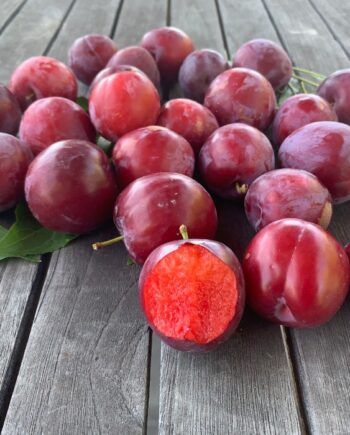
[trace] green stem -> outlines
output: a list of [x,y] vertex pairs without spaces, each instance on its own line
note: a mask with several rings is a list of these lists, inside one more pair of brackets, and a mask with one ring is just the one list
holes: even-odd
[[297,89],[294,88],[291,84],[292,83],[288,83],[288,85],[287,85],[292,92],[294,96],[295,95],[298,93]]
[[304,82],[301,81],[300,84],[303,91],[303,93],[307,94],[308,92],[305,86]]
[[92,245],[93,250],[97,250],[96,251],[104,247],[110,246],[123,240],[124,238],[124,236],[119,236],[112,239],[105,241],[101,242],[97,242],[93,244]]
[[293,67],[293,70],[306,74],[313,76],[316,78],[324,79],[327,77],[324,75],[319,73],[306,69],[298,67]]
[[319,87],[320,83],[317,83],[304,78],[295,74],[293,74],[292,77],[301,82],[303,82],[310,85],[315,87]]
[[186,225],[182,224],[179,228],[180,233],[183,239],[184,240],[188,240],[189,238],[187,229]]

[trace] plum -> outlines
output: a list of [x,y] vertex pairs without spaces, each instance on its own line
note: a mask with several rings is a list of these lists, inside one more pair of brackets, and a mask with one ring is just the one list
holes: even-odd
[[350,199],[350,126],[339,122],[321,121],[309,124],[302,127],[295,131],[285,139],[280,148],[278,155],[282,167],[299,169],[303,169],[314,174],[325,186],[331,193],[334,203],[341,203]]
[[117,183],[120,188],[124,188],[128,184],[136,179],[149,174],[159,172],[174,172],[183,174],[192,177],[194,170],[195,159],[193,151],[190,145],[185,138],[170,130],[159,126],[148,126],[133,131],[126,134],[119,139],[113,149],[112,157],[116,172]]
[[245,124],[237,123],[221,127],[212,134],[202,147],[198,158],[199,170],[201,178],[206,186],[214,193],[224,198],[233,199],[243,197],[252,181],[265,172],[273,169],[275,162],[272,146],[266,136],[261,132],[255,128]]
[[349,261],[343,248],[334,237],[319,226],[299,219],[282,219],[266,226],[252,239],[246,251],[243,261],[243,268],[246,284],[247,298],[250,305],[259,315],[273,322],[292,327],[312,327],[320,325],[330,320],[340,308],[344,301],[349,289]]
[[17,134],[22,115],[21,109],[17,100],[15,96],[8,90],[6,86],[0,84],[0,132],[9,133],[7,134],[15,135]]
[[137,68],[147,75],[156,87],[159,87],[160,83],[160,74],[155,60],[152,56],[149,51],[142,47],[138,46],[130,46],[120,50],[112,56],[107,65],[107,67],[114,67],[122,65],[128,65],[133,66]]
[[209,87],[205,97],[204,104],[216,117],[220,125],[230,124],[236,122],[242,122],[262,130],[267,129],[271,122],[275,113],[276,105],[276,99],[273,88],[267,79],[258,72],[244,68],[236,68],[225,71],[216,77]]
[[60,96],[75,101],[77,98],[77,81],[75,76],[71,70],[63,63],[53,58],[44,56],[38,56],[29,58],[19,65],[12,74],[9,85],[9,89],[17,98],[23,111],[32,103],[39,99],[52,96]]
[[80,139],[95,142],[96,134],[95,130],[88,116],[80,106],[70,100],[60,97],[47,97],[39,100],[33,103],[25,112],[20,125],[19,135],[20,139],[30,147],[35,156],[44,149],[56,142],[67,139]]
[[121,71],[104,78],[93,87],[89,100],[89,112],[93,123],[97,131],[103,136],[112,141],[116,141],[122,135],[136,129],[150,125],[154,125],[158,117],[160,108],[160,100],[159,95],[155,87],[145,74],[133,71]]
[[69,49],[68,53],[69,65],[78,79],[87,85],[89,85],[97,74],[105,67],[110,59],[117,51],[117,45],[112,39],[105,35],[97,34],[89,34],[76,39]]
[[142,38],[140,45],[149,51],[155,59],[158,66],[162,82],[166,85],[171,85],[177,80],[178,72],[183,61],[194,49],[193,43],[190,37],[183,31],[175,27],[160,27],[147,32]]
[[124,242],[130,256],[139,264],[143,264],[148,256],[155,248],[164,243],[181,238],[179,227],[182,223],[187,226],[189,232],[193,238],[205,238],[212,239],[215,235],[217,227],[217,215],[214,203],[208,192],[196,181],[182,174],[170,173],[163,172],[144,176],[132,182],[118,196],[114,211],[114,222],[119,232],[124,238]]
[[245,213],[250,223],[257,232],[265,226],[274,221],[285,218],[297,218],[312,222],[321,225],[326,229],[330,222],[332,214],[332,199],[330,193],[319,181],[316,176],[303,170],[295,169],[278,169],[267,172],[253,181],[249,188],[245,198]]
[[204,106],[192,100],[179,98],[168,101],[162,108],[158,119],[157,124],[168,128],[183,136],[191,145],[196,155],[198,154],[203,144],[208,138],[219,126],[215,116]]
[[140,303],[148,323],[164,342],[178,350],[189,351],[207,351],[215,348],[230,337],[238,326],[244,310],[245,296],[244,279],[240,264],[234,253],[225,245],[217,241],[198,239],[189,239],[166,243],[155,249],[148,257],[142,269],[139,281]]
[[142,71],[135,67],[128,65],[118,65],[120,66],[111,67],[107,67],[103,69],[96,75],[94,79],[91,83],[89,89],[89,97],[90,97],[92,90],[96,84],[103,80],[105,78],[114,74],[118,72],[127,71],[132,71],[142,73]]
[[229,68],[228,62],[221,53],[210,49],[202,49],[200,50],[196,50],[189,54],[181,65],[178,78],[180,87],[185,97],[192,99],[200,103],[203,103],[205,95],[210,84],[217,76]]
[[33,156],[28,146],[20,141],[15,137],[6,133],[0,133],[0,212],[10,209],[13,206],[24,196],[24,182],[28,167],[33,158]]
[[37,220],[45,227],[53,231],[65,232],[78,234],[89,232],[103,224],[111,218],[114,204],[117,193],[117,189],[112,168],[106,155],[99,147],[87,141],[71,139],[58,142],[45,149],[34,159],[29,168],[25,181],[25,195],[30,209]]
[[292,76],[292,62],[285,50],[273,41],[265,39],[254,39],[247,42],[238,49],[233,60],[233,67],[242,67],[252,69],[259,72],[268,79],[274,89],[279,89],[287,85]]
[[300,94],[289,97],[285,100],[278,110],[272,124],[272,129],[273,141],[276,146],[280,146],[286,137],[299,128],[310,123],[320,121],[337,121],[337,116],[332,106],[325,100],[323,98],[313,94]]

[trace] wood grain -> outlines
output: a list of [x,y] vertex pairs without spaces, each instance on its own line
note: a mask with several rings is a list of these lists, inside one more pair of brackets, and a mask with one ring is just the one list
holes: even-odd
[[5,27],[9,24],[14,16],[20,9],[24,4],[26,0],[2,0],[1,4],[0,13],[0,36],[3,31]]

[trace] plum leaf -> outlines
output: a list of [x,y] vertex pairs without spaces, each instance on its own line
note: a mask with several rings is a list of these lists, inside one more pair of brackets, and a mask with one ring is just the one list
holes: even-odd
[[79,96],[76,101],[79,106],[86,112],[88,112],[88,99],[84,96]]

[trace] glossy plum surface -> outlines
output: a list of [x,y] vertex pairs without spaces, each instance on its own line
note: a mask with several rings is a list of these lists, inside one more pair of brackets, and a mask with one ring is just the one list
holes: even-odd
[[11,77],[9,87],[10,91],[16,96],[22,109],[25,110],[30,104],[39,99],[52,96],[60,96],[75,101],[77,97],[77,81],[75,76],[71,70],[63,63],[53,58],[44,56],[38,56],[27,59],[16,68]]
[[107,67],[114,67],[122,65],[128,65],[133,66],[144,72],[157,88],[160,83],[160,74],[155,60],[152,56],[149,51],[142,47],[138,46],[131,46],[122,49],[117,52],[108,62]]
[[174,172],[183,174],[192,177],[194,170],[195,159],[193,150],[185,138],[170,130],[159,126],[148,126],[133,131],[126,134],[119,139],[113,149],[112,157],[116,173],[116,177],[118,186],[123,188],[136,179],[149,174],[160,172]]
[[117,51],[117,45],[112,39],[105,35],[97,34],[89,34],[76,39],[68,52],[69,65],[79,80],[88,85],[89,85],[97,74],[99,72],[105,67],[110,59]]
[[325,100],[323,98],[313,94],[300,94],[289,97],[285,100],[278,110],[273,121],[272,128],[273,142],[279,147],[286,137],[299,128],[310,123],[320,121],[337,121],[337,116],[331,105]]
[[243,44],[237,51],[233,60],[233,67],[241,67],[253,69],[259,72],[268,79],[274,89],[283,88],[289,81],[292,75],[292,62],[285,50],[273,41],[265,39],[254,39]]
[[224,126],[215,131],[204,144],[200,152],[198,161],[201,178],[209,189],[216,194],[224,198],[235,199],[243,196],[246,192],[246,188],[260,175],[274,168],[275,161],[272,147],[269,141],[265,135],[255,128],[241,123],[237,123]]
[[184,137],[191,145],[196,155],[198,154],[203,144],[214,131],[219,128],[218,122],[213,114],[204,106],[192,100],[179,98],[171,100],[164,104],[161,110],[157,123],[174,131]]
[[114,211],[114,221],[118,230],[124,237],[124,242],[130,256],[139,264],[143,264],[148,256],[155,248],[164,243],[181,238],[179,230],[180,225],[185,224],[192,238],[214,238],[217,226],[217,215],[214,203],[208,192],[196,181],[182,174],[170,173],[159,173],[141,177],[130,184],[119,194]]
[[28,167],[33,157],[31,151],[24,143],[20,142],[17,138],[6,133],[0,133],[0,213],[14,206],[24,195],[24,182]]
[[192,52],[194,48],[192,40],[186,33],[179,29],[174,27],[160,27],[147,32],[142,38],[140,45],[149,51],[155,59],[158,66],[162,82],[166,84],[173,84],[177,79],[179,68],[186,57]]
[[[237,327],[243,313],[245,300],[245,290],[243,274],[239,261],[230,248],[219,242],[201,239],[190,239],[170,242],[162,245],[155,249],[148,257],[142,269],[139,280],[140,303],[148,323],[164,342],[179,350],[190,351],[207,351],[215,348],[230,337]],[[159,264],[165,257],[170,267],[169,274],[163,265],[163,274],[159,269]],[[160,277],[170,290],[170,295],[166,292],[164,287],[158,288],[157,283]],[[175,298],[170,297],[177,292],[177,288],[181,288],[181,293]],[[211,273],[211,280],[207,280],[204,271]],[[200,255],[203,249],[207,251],[207,255]],[[214,282],[213,286],[207,285],[208,281]],[[186,252],[186,248],[190,248],[190,252]],[[213,289],[219,300],[213,294]],[[176,321],[176,328],[172,327]],[[204,298],[208,303],[203,303]]]
[[160,108],[160,100],[158,92],[152,82],[142,73],[131,71],[121,71],[105,78],[95,85],[90,95],[89,102],[89,112],[93,123],[96,129],[106,138],[112,141],[116,141],[122,135],[138,128],[156,124]]
[[349,261],[343,248],[333,237],[319,226],[299,219],[284,219],[272,223],[261,230],[252,240],[248,247],[244,256],[243,265],[248,301],[252,308],[264,318],[282,325],[294,327],[310,327],[317,326],[326,322],[332,318],[342,305],[349,289]]
[[350,69],[342,69],[344,70],[339,70],[333,73],[324,80],[321,84],[317,90],[318,95],[319,95],[329,102],[333,106],[336,113],[339,121],[350,125]]
[[242,122],[246,124],[251,125],[261,130],[265,130],[270,124],[275,113],[276,105],[276,99],[273,88],[266,78],[259,73],[255,71],[244,68],[237,68],[227,70],[215,78],[209,87],[204,100],[204,105],[211,110],[216,117],[220,125],[230,124],[236,122]]
[[256,179],[250,186],[245,198],[245,209],[246,215],[250,223],[257,232],[265,226],[274,221],[285,218],[298,218],[318,224],[327,229],[332,215],[332,199],[329,192],[319,181],[313,174],[299,169],[278,169],[267,172]]
[[25,195],[30,209],[38,221],[45,227],[51,230],[78,234],[88,232],[102,225],[111,218],[117,191],[113,171],[106,155],[100,148],[90,142],[79,140],[64,140],[56,143],[43,151],[34,159],[29,168],[25,183]]
[[67,99],[59,97],[47,97],[39,100],[33,103],[25,112],[20,125],[19,135],[20,139],[30,147],[34,155],[56,142],[67,139],[76,139],[87,140],[91,142],[95,142],[96,134],[95,130],[88,116],[79,105]]
[[22,115],[21,109],[18,102],[16,98],[4,85],[0,84],[0,132],[7,133],[13,135],[17,134]]
[[350,127],[343,123],[327,121],[313,123],[300,128],[286,138],[280,147],[278,156],[282,166],[290,168],[303,169],[316,175],[321,182],[328,188],[332,196],[334,203],[341,203],[350,199]]
[[89,89],[89,97],[91,94],[92,90],[96,84],[103,80],[105,78],[112,75],[113,74],[117,73],[117,72],[130,71],[138,72],[142,74],[143,72],[137,68],[129,65],[118,65],[120,66],[110,67],[106,67],[99,72],[91,83]]
[[192,99],[200,103],[203,103],[205,95],[210,84],[217,76],[229,68],[228,62],[221,53],[210,49],[199,49],[201,50],[196,50],[189,54],[181,65],[178,78],[180,87],[185,97]]

